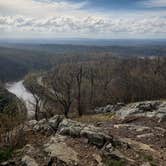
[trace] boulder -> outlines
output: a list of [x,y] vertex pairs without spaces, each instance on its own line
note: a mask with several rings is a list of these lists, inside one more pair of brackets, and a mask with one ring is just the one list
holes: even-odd
[[99,107],[94,110],[96,114],[97,113],[113,113],[118,110],[123,106],[126,104],[122,103],[118,103],[115,105],[110,105],[110,104],[104,107]]
[[152,166],[149,162],[145,162],[140,165],[142,166]]
[[50,126],[49,126],[48,122],[44,119],[43,119],[39,121],[33,126],[32,130],[36,132],[47,133],[45,134],[50,135],[54,133],[54,129]]
[[138,125],[130,124],[117,124],[113,125],[113,127],[118,129],[123,128],[127,128],[129,130],[135,130],[137,132],[141,132],[150,130],[150,127]]
[[77,165],[78,161],[79,163],[78,157],[78,153],[72,148],[68,146],[65,142],[66,137],[58,135],[51,137],[48,143],[44,145],[44,151],[47,152],[50,157],[55,157],[64,162],[68,165]]
[[107,141],[112,142],[112,137],[101,131],[101,129],[93,126],[91,125],[84,127],[81,131],[80,135],[82,136],[80,137],[84,137],[88,139],[89,143],[93,144],[99,147],[102,147]]
[[31,128],[32,128],[33,131],[38,132],[47,132],[49,134],[55,133],[58,130],[59,124],[63,119],[64,117],[61,115],[56,115],[54,116],[48,120],[44,119],[40,120],[41,121],[32,120],[28,122],[28,126]]
[[154,137],[154,134],[152,133],[147,133],[145,134],[137,135],[137,138],[150,138]]
[[80,137],[81,130],[87,125],[68,119],[63,119],[61,123],[59,125],[58,129],[58,133],[64,135],[68,135],[74,137]]
[[159,118],[159,122],[165,121],[166,119],[166,102],[162,102],[158,109],[158,113],[157,111],[156,116]]
[[64,118],[63,116],[57,115],[48,120],[48,121],[44,119],[39,121],[38,122],[34,121],[29,122],[31,127],[32,127],[32,130],[36,132],[47,133],[45,134],[50,135],[56,133],[57,133],[61,135],[67,135],[73,137],[78,137],[87,138],[89,143],[93,144],[97,146],[103,146],[105,142],[110,141],[112,140],[112,136],[110,136],[106,133],[101,130],[101,128],[93,126],[93,125],[84,124],[79,122]]
[[88,125],[81,123],[68,119],[63,119],[61,123],[59,125],[58,129],[58,133],[64,135],[68,135],[74,137],[80,137],[87,138],[89,143],[93,144],[97,146],[103,146],[106,141],[111,141],[112,139],[112,137],[102,131],[101,128],[93,126],[94,125]]
[[101,156],[96,154],[93,154],[93,157],[96,161],[98,163],[97,166],[104,166],[103,162],[101,161],[103,160]]
[[55,131],[57,131],[59,126],[59,123],[63,120],[64,116],[60,115],[56,115],[54,116],[48,120],[48,125],[52,127]]
[[161,103],[157,101],[148,101],[146,102],[139,102],[141,103],[138,102],[136,106],[137,109],[138,107],[138,109],[143,111],[143,112],[156,110],[158,105]]
[[133,140],[129,138],[119,138],[116,140],[120,146],[122,145],[123,146],[125,144],[129,146],[127,147],[129,147],[136,150],[137,151],[142,150],[140,151],[145,151],[151,153],[155,153],[156,155],[156,157],[159,153],[149,145],[148,144],[144,144],[144,143]]
[[108,143],[104,145],[102,149],[103,152],[106,156],[111,153],[114,149],[113,145],[110,143]]
[[133,116],[138,117],[143,117],[154,118],[158,118],[159,120],[159,122],[166,120],[166,102],[164,101],[147,101],[143,102],[138,102],[129,104],[123,107],[116,112],[116,116],[120,118],[121,119],[125,119],[125,118]]
[[23,153],[27,155],[32,155],[36,154],[36,150],[32,145],[28,144],[26,145],[25,145],[23,149]]
[[30,120],[28,123],[29,128],[30,127],[34,127],[37,123],[37,121],[35,120]]
[[134,164],[135,162],[135,161],[129,158],[125,155],[126,154],[119,151],[119,150],[112,146],[112,144],[108,143],[109,144],[105,144],[105,145],[102,149],[103,154],[105,157],[109,157],[111,159],[116,160],[127,161],[127,163],[131,163]]
[[37,162],[32,158],[30,156],[26,155],[22,158],[22,164],[26,166],[38,166]]
[[113,111],[113,107],[115,106],[112,105],[108,105],[104,107],[99,107],[94,110],[96,114],[97,113],[103,113],[112,112]]

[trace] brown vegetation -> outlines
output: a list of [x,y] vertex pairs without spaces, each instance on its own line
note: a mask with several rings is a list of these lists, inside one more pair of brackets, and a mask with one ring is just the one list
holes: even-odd
[[102,59],[91,62],[81,63],[70,63],[58,65],[55,69],[45,75],[45,81],[46,87],[50,88],[55,101],[61,105],[65,114],[67,117],[70,110],[77,110],[79,115],[82,115],[84,109],[84,113],[98,106],[101,106],[109,104],[115,104],[119,102],[127,103],[132,102],[147,100],[153,100],[162,99],[166,98],[166,74],[166,58],[158,57],[152,59],[148,58],[128,58],[124,59],[120,58],[112,58],[108,60]]

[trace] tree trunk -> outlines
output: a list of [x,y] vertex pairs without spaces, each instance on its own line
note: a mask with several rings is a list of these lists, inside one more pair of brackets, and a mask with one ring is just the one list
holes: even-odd
[[82,67],[80,67],[79,71],[76,77],[77,81],[78,94],[77,95],[77,108],[79,116],[82,116],[81,99],[81,92],[82,78],[83,74],[82,71]]
[[78,99],[77,97],[78,103],[77,101],[78,105],[78,110],[79,116],[82,116],[82,112],[81,103],[81,84],[78,84]]
[[36,102],[35,113],[35,120],[38,121],[39,120],[38,117],[38,104]]
[[68,118],[68,114],[70,107],[71,106],[64,105],[64,114],[66,118]]

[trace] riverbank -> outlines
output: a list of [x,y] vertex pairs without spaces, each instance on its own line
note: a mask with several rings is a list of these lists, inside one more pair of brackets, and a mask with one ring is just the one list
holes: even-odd
[[34,106],[35,100],[32,94],[25,88],[24,83],[23,85],[24,80],[21,80],[16,82],[10,83],[6,83],[6,86],[5,86],[8,91],[13,94],[17,96],[18,98],[24,102],[27,110],[28,117],[32,117],[34,114]]

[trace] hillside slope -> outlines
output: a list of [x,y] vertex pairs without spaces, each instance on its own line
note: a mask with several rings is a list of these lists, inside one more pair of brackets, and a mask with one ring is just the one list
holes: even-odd
[[107,59],[111,56],[122,57],[120,58],[132,57],[139,56],[137,57],[160,56],[165,56],[166,52],[165,45],[156,45],[134,46],[92,46],[70,45],[46,44],[8,44],[0,46],[0,80],[5,81],[16,80],[21,78],[29,72],[36,70],[43,70],[50,69],[53,65],[58,64],[69,62],[91,61],[98,60]]
[[[114,111],[122,111],[123,107],[127,109],[128,107],[128,112],[132,112],[132,108],[127,105],[116,110],[106,107],[104,108],[111,112],[96,114],[98,115],[87,115],[87,117],[76,119],[80,121],[84,120],[84,123],[64,118],[62,115],[56,115],[47,120],[43,119],[39,121],[33,120],[26,122],[22,129],[24,133],[24,137],[26,140],[22,148],[13,152],[12,159],[0,164],[4,166],[10,165],[45,166],[43,165],[73,166],[75,165],[82,166],[86,165],[91,166],[145,166],[145,165],[152,166],[165,166],[166,162],[166,129],[165,127],[166,121],[159,122],[155,117],[138,116],[138,114],[134,113],[123,118],[117,114],[111,119],[108,122],[101,118],[99,122],[93,121],[88,122],[88,119],[92,117],[105,117],[102,115],[109,116]],[[140,106],[139,110],[145,113],[149,105],[154,104],[154,102],[158,103],[158,101],[153,101],[151,102],[141,102],[136,104]],[[159,108],[164,108],[166,111],[166,107],[162,101]],[[135,103],[129,105],[136,105]]]

